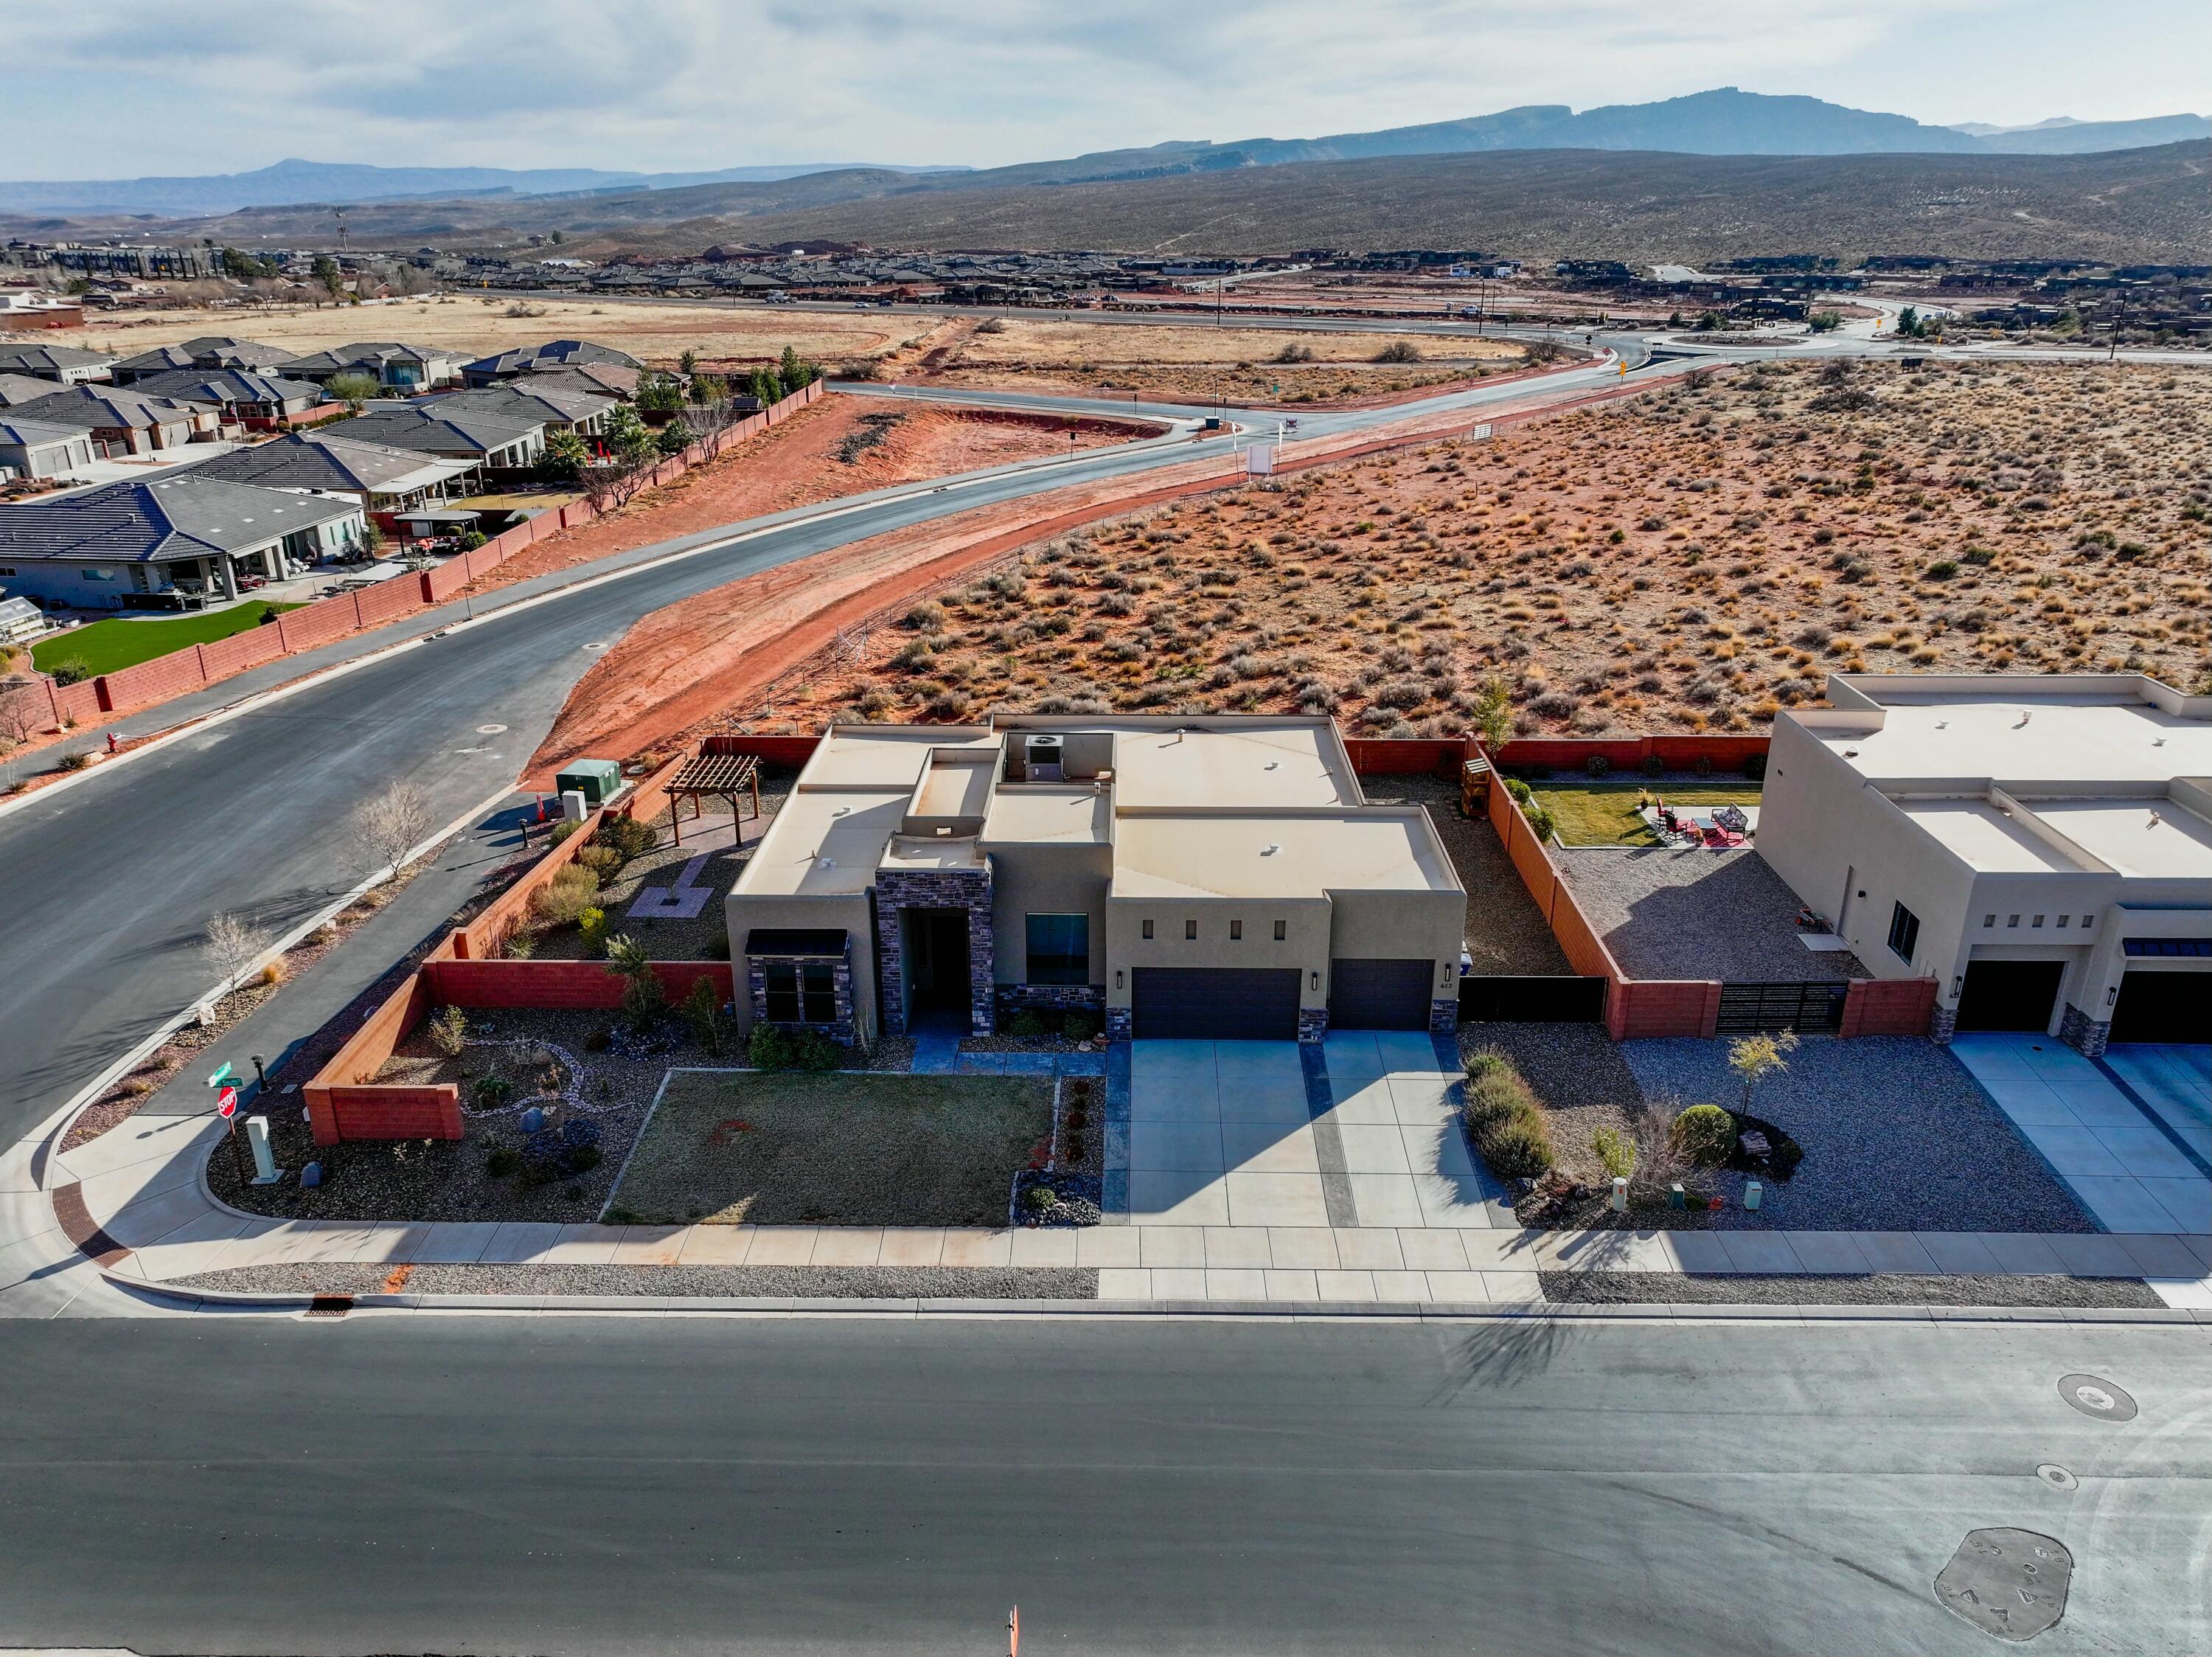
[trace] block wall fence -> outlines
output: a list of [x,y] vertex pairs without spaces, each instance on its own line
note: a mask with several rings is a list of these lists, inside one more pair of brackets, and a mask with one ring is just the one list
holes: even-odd
[[[190,646],[145,662],[67,686],[42,675],[8,693],[9,708],[30,730],[43,734],[134,713],[258,667],[432,608],[537,542],[599,515],[588,502],[580,499],[518,524],[468,553],[453,557],[435,568],[278,613],[260,627],[209,643]],[[758,435],[823,395],[823,381],[818,381],[662,461],[651,475],[651,486],[659,487]]]

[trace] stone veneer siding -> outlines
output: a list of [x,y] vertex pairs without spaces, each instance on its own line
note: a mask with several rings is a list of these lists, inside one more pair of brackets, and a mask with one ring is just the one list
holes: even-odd
[[1319,1043],[1325,1038],[1328,1026],[1328,1013],[1326,1008],[1301,1008],[1298,1014],[1297,1039],[1303,1044]]
[[1110,1042],[1126,1042],[1133,1039],[1133,1009],[1126,1006],[1116,1006],[1105,1008],[1105,1033]]
[[1432,999],[1429,1029],[1432,1035],[1455,1035],[1460,1014],[1458,1001],[1455,995],[1451,999]]
[[2095,1020],[2069,1002],[2065,1007],[2059,1033],[2061,1040],[2076,1048],[2090,1058],[2102,1057],[2108,1047],[2112,1026],[2109,1020]]
[[1938,1003],[1931,1013],[1929,1033],[1929,1040],[1941,1045],[1947,1045],[1951,1042],[1954,1034],[1958,1015],[1956,1008],[1948,1008]]
[[746,956],[746,974],[749,1000],[755,1021],[789,1032],[817,1031],[848,1047],[855,1044],[854,1010],[848,941],[848,954],[835,959],[832,965],[834,1020],[829,1026],[769,1020],[766,1012],[764,964],[785,960],[801,966],[823,959],[820,956]]
[[908,909],[963,909],[969,916],[969,977],[971,1033],[981,1036],[994,1030],[993,876],[988,862],[979,869],[889,869],[878,871],[875,891],[876,948],[883,1030],[887,1034],[903,1034],[907,1028],[902,928],[902,913]]

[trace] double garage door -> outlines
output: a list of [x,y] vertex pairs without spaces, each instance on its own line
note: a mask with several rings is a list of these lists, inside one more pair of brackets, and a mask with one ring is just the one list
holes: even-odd
[[2115,1043],[2201,1044],[2212,1039],[2212,973],[2196,972],[2125,972],[2112,1015],[2110,1039]]
[[1133,1033],[1137,1039],[1297,1039],[1300,972],[1296,969],[1231,969],[1138,967],[1132,979]]

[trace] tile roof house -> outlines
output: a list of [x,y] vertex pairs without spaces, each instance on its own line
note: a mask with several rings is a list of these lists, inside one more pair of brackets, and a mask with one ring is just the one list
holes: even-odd
[[475,462],[490,469],[515,469],[532,466],[544,452],[544,421],[476,413],[466,410],[444,414],[434,405],[383,408],[320,429],[330,436]]
[[16,373],[0,372],[0,409],[41,399],[52,394],[56,387],[53,381]]
[[95,459],[94,439],[87,430],[14,419],[0,411],[0,464],[22,478],[68,478]]
[[152,376],[195,369],[205,370],[235,369],[264,374],[281,369],[297,360],[296,353],[271,345],[225,336],[203,336],[123,358],[112,364],[111,375],[114,384],[131,384]]
[[533,391],[551,386],[589,393],[613,396],[627,400],[635,399],[641,373],[640,369],[616,363],[594,362],[537,373],[529,377],[528,387]]
[[147,375],[134,382],[131,389],[148,394],[209,405],[218,409],[225,420],[259,428],[325,408],[337,413],[319,385],[311,381],[234,369],[209,370],[196,369]]
[[296,358],[283,365],[288,376],[324,382],[340,373],[360,372],[375,378],[380,386],[409,393],[424,391],[454,383],[459,376],[460,359],[458,353],[394,342],[361,342]]
[[182,595],[237,597],[240,576],[275,579],[355,546],[363,533],[362,509],[356,502],[269,490],[183,472],[144,482],[119,482],[45,503],[0,503],[0,582],[11,595],[37,598],[49,607],[125,608],[174,607]]
[[520,423],[538,423],[549,430],[572,430],[584,434],[597,433],[603,426],[607,414],[620,400],[612,396],[553,386],[543,386],[534,378],[488,387],[441,394],[425,399],[416,406],[434,410],[446,416],[469,414]]
[[1116,1036],[1317,1040],[1328,1027],[1453,1029],[1467,895],[1424,808],[1368,804],[1333,721],[1301,716],[1040,716],[998,714],[981,728],[836,724],[824,734],[726,900],[739,1022],[821,1028],[840,1041],[865,1041],[934,1019],[981,1034],[1021,1008],[1092,1009]]
[[588,364],[608,364],[635,370],[643,367],[635,358],[609,347],[584,340],[562,339],[506,351],[466,363],[460,373],[470,387],[486,387],[523,375],[568,369]]
[[456,484],[465,487],[477,473],[476,462],[333,436],[331,427],[311,432],[294,432],[269,442],[245,447],[191,468],[190,475],[273,488],[313,492],[353,499],[390,527],[391,515],[445,499]]
[[24,375],[69,385],[107,380],[113,358],[67,346],[0,344],[0,374]]
[[46,398],[12,406],[11,416],[38,423],[69,427],[90,432],[100,446],[104,459],[120,454],[145,454],[216,436],[221,426],[220,412],[203,404],[147,394],[135,388],[78,384],[56,391]]

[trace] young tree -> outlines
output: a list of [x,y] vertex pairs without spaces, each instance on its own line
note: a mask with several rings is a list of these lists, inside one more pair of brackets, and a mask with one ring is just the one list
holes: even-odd
[[583,478],[591,463],[591,453],[584,439],[572,429],[549,431],[537,470],[540,481],[550,484],[574,482]]
[[634,409],[619,404],[611,412],[599,436],[605,450],[620,465],[635,465],[648,460],[653,453],[653,436]]
[[1799,1045],[1795,1033],[1785,1031],[1740,1037],[1730,1044],[1728,1064],[1743,1085],[1742,1113],[1749,1115],[1756,1086],[1765,1078],[1788,1069],[1787,1055]]
[[708,372],[692,375],[689,388],[690,400],[696,405],[708,405],[726,402],[730,393],[726,381],[720,375]]
[[380,388],[378,381],[368,374],[356,370],[349,370],[332,376],[325,383],[325,393],[333,399],[345,402],[356,411],[369,399],[375,396]]
[[327,254],[318,254],[313,263],[313,272],[315,279],[334,301],[341,295],[343,285],[343,273],[335,259]]
[[793,346],[787,345],[783,350],[778,366],[777,375],[782,388],[782,394],[787,396],[804,387],[818,376],[818,369],[815,365],[802,361]]
[[635,397],[635,407],[642,412],[672,413],[681,409],[684,400],[682,382],[674,375],[650,371],[641,378]]
[[235,994],[247,969],[271,946],[270,934],[240,913],[223,913],[214,916],[208,924],[203,944],[204,951],[222,975],[226,994]]
[[1478,694],[1476,714],[1485,749],[1495,758],[1514,734],[1514,720],[1509,688],[1502,677],[1493,672],[1484,682]]
[[356,815],[357,841],[370,869],[385,870],[385,878],[396,878],[415,847],[428,834],[431,825],[428,796],[418,784],[403,779],[366,804]]
[[687,349],[679,355],[678,372],[688,379],[695,374],[698,359],[696,350]]

